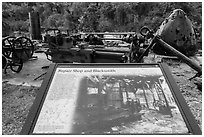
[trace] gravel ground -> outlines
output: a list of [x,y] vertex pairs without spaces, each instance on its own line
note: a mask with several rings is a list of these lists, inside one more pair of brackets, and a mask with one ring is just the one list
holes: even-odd
[[[29,112],[29,110],[32,105],[38,91],[39,87],[32,86],[12,85],[5,81],[6,82],[2,82],[2,134],[5,135],[14,135],[19,134]],[[197,73],[190,68],[190,67],[183,63],[172,61],[167,61],[167,65],[168,64],[174,78],[179,87],[181,92],[185,99],[197,122],[201,129],[202,129],[202,89],[198,87],[195,83],[202,82],[201,78],[196,78],[192,80],[187,80],[196,74]]]
[[12,135],[19,134],[26,119],[30,108],[32,105],[36,95],[38,88],[33,86],[29,87],[18,85],[14,85],[8,84],[5,82],[3,83],[2,84],[2,134],[5,135]]
[[188,79],[191,78],[197,73],[195,71],[190,68],[190,67],[183,63],[180,64],[174,64],[170,66],[170,69],[175,80],[180,89],[180,91],[182,94],[195,118],[200,128],[202,129],[202,79],[201,77],[197,77],[191,80]]

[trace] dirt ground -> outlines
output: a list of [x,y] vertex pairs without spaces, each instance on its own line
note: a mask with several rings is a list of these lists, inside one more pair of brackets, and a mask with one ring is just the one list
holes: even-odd
[[[47,71],[47,69],[42,69],[42,65],[43,66],[51,64],[45,58],[41,58],[41,54],[36,55],[39,56],[37,60],[26,62],[23,69],[19,74],[15,74],[8,70],[8,74],[2,74],[2,132],[3,135],[15,135],[19,134],[24,124],[30,109],[36,96],[39,91],[40,84],[42,83],[43,77],[35,81],[33,79]],[[168,65],[171,72],[177,84],[180,89],[180,91],[184,97],[200,128],[202,129],[202,87],[198,83],[202,81],[201,77],[190,80],[188,79],[194,76],[197,73],[184,63],[172,60],[164,60]]]
[[188,105],[196,120],[196,121],[202,130],[202,85],[200,85],[200,81],[201,83],[202,81],[201,77],[198,77],[191,80],[188,79],[191,78],[197,73],[195,71],[190,68],[190,67],[183,63],[180,64],[174,63],[169,66],[169,67],[175,80],[177,84],[180,89],[180,91],[182,94]]

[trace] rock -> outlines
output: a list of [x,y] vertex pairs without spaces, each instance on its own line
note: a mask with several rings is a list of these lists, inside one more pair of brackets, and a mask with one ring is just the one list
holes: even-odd
[[110,128],[113,130],[111,131],[118,131],[118,129],[119,128],[115,127]]

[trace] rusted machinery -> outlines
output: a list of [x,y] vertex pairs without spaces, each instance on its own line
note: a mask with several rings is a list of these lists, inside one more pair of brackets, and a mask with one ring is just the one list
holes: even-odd
[[[191,22],[184,11],[180,9],[175,9],[169,17],[165,19],[155,34],[154,33],[154,32],[147,27],[143,27],[140,31],[142,35],[148,39],[151,39],[151,42],[146,50],[147,53],[151,47],[156,54],[172,55],[177,56],[177,57],[188,65],[199,73],[195,75],[198,76],[202,75],[202,67],[198,64],[187,57],[190,56],[194,56],[198,50],[198,48],[196,44],[196,39],[195,30],[194,32],[193,26]],[[139,61],[143,58],[140,58]]]
[[[187,56],[194,56],[198,48],[196,44],[196,35],[191,22],[184,11],[180,9],[177,9],[173,11],[171,15],[164,20],[159,28],[156,33],[156,35],[160,36],[160,38],[177,50]],[[168,55],[172,55],[169,51],[168,53],[168,49],[166,49],[158,43],[154,46],[153,51],[158,54]]]
[[4,69],[4,73],[6,73],[6,70],[9,66],[11,70],[18,73],[19,72],[20,72],[23,66],[23,62],[27,60],[32,57],[32,56],[34,52],[34,46],[32,42],[29,38],[25,37],[15,37],[10,36],[3,38],[2,43],[2,68]]
[[200,66],[188,58],[187,56],[191,56],[195,54],[197,50],[195,34],[191,23],[184,11],[180,9],[176,9],[162,24],[156,33],[155,33],[147,27],[140,28],[140,35],[134,32],[118,33],[81,33],[69,36],[70,35],[62,34],[59,30],[56,36],[51,36],[47,35],[46,38],[48,41],[49,49],[46,53],[48,59],[54,62],[59,63],[71,63],[75,62],[82,63],[139,63],[143,62],[143,57],[148,55],[150,49],[152,49],[155,53],[167,55],[172,55],[176,56],[198,72],[198,75],[202,75],[202,70]]
[[[203,75],[202,74],[202,67],[195,62],[190,59],[186,56],[174,48],[163,40],[162,40],[161,36],[157,35],[154,35],[154,32],[147,27],[143,27],[141,30],[141,34],[146,37],[151,38],[151,42],[143,54],[147,54],[145,53],[147,52],[157,44],[160,44],[164,49],[168,50],[168,52],[176,56],[192,68],[198,72],[196,75],[197,76]],[[138,60],[139,62],[142,58],[139,58]],[[140,56],[142,57],[142,55]]]
[[[49,49],[46,53],[49,60],[59,63],[71,63],[75,62],[82,63],[139,63],[143,62],[143,57],[148,55],[149,50],[155,46],[156,44],[160,44],[160,48],[161,47],[165,49],[169,51],[167,52],[176,56],[182,60],[195,70],[201,75],[202,73],[202,69],[199,65],[192,61],[186,56],[177,50],[161,39],[160,35],[155,35],[153,31],[152,31],[147,27],[143,27],[140,31],[140,35],[129,33],[131,34],[125,33],[92,33],[88,34],[82,39],[82,34],[72,36],[68,36],[60,34],[60,33],[56,36],[52,36],[48,37]],[[108,41],[109,40],[114,40],[114,41],[118,40],[126,42],[124,44],[119,44],[115,43],[112,47],[110,43],[106,45],[102,40]],[[106,38],[104,37],[109,35],[123,35],[122,38]],[[146,43],[147,39],[151,39],[151,43],[148,44]],[[51,59],[48,56],[51,55]],[[124,35],[129,35],[125,37]],[[103,37],[100,36],[103,35]]]
[[[49,48],[46,54],[49,60],[59,63],[71,63],[75,62],[82,63],[139,63],[143,62],[143,57],[148,55],[150,49],[152,49],[156,44],[160,44],[161,47],[166,49],[170,53],[176,56],[182,60],[195,70],[201,75],[202,74],[202,70],[200,66],[191,60],[186,56],[177,50],[161,39],[160,35],[155,35],[153,31],[152,31],[147,27],[143,27],[140,31],[140,35],[136,34],[120,33],[93,33],[87,34],[82,40],[82,34],[72,36],[68,36],[60,34],[60,33],[56,36],[52,36],[48,37],[49,41]],[[116,40],[124,41],[126,44],[116,44],[116,43],[111,46],[110,43],[106,45],[102,40],[106,41],[111,40],[117,41]],[[123,35],[122,38],[104,38],[108,35]],[[149,44],[144,42],[151,38],[151,42]],[[129,35],[125,37],[124,35]],[[51,60],[49,57],[50,54]]]
[[[134,62],[138,62],[137,60],[144,51],[144,44],[143,42],[144,38],[140,38],[136,33],[90,33],[67,36],[60,33],[58,33],[57,36],[47,36],[46,39],[48,39],[49,49],[46,53],[48,59],[53,61],[53,62],[64,63],[71,63],[75,62],[82,63],[121,63]],[[111,38],[106,38],[109,36],[123,36],[120,38],[113,37]],[[49,57],[50,56],[51,56],[51,60]]]

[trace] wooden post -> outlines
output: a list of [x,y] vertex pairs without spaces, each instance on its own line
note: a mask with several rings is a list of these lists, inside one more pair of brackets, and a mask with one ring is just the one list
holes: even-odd
[[171,117],[173,117],[170,106],[169,105],[168,101],[165,94],[164,95],[164,91],[163,91],[161,83],[160,83],[158,79],[157,83],[158,81],[159,87],[162,91],[162,94],[165,100],[166,104],[167,107]]
[[121,106],[123,106],[123,93],[121,92],[123,92],[121,87],[122,83],[122,81],[119,81],[119,90],[120,98]]
[[103,84],[101,76],[98,76],[98,81],[99,79],[98,86],[98,115],[100,115],[103,111],[104,103],[104,99],[102,94]]
[[144,87],[142,88],[145,99],[148,110],[149,108],[148,101],[146,96]]

